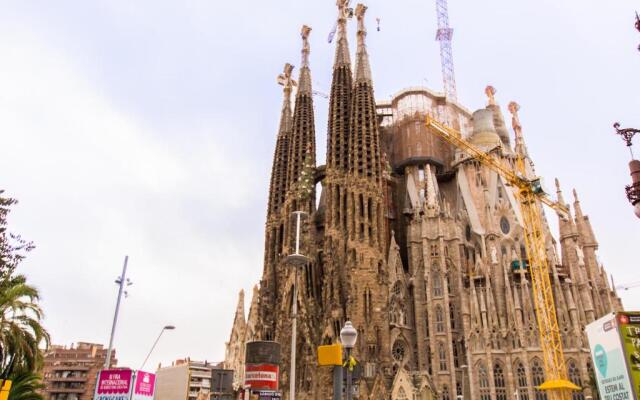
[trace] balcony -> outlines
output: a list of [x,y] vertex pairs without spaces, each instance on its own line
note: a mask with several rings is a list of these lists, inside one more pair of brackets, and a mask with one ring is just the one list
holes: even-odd
[[54,387],[49,387],[47,391],[52,394],[57,393],[73,393],[82,394],[84,393],[86,389],[82,387],[80,388],[74,388]]
[[67,365],[68,366],[62,365],[57,365],[52,367],[51,366],[51,370],[55,372],[60,371],[89,371],[90,367],[89,366]]
[[86,382],[87,380],[87,376],[75,376],[59,377],[53,376],[48,378],[49,381],[54,382]]

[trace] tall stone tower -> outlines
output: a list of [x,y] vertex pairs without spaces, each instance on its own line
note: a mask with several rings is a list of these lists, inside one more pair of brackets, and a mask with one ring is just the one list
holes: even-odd
[[[331,371],[316,366],[316,346],[337,342],[344,322],[350,319],[359,332],[354,354],[364,369],[358,392],[361,399],[440,399],[505,400],[517,393],[520,400],[544,400],[546,395],[535,388],[545,380],[521,211],[513,188],[501,176],[440,139],[423,123],[428,115],[460,131],[464,138],[505,164],[514,166],[518,157],[523,157],[529,177],[537,176],[525,141],[516,103],[509,103],[512,133],[508,128],[493,87],[486,87],[487,105],[473,112],[443,95],[424,88],[414,87],[395,94],[390,101],[376,102],[366,42],[365,6],[348,9],[348,0],[337,0],[338,14],[329,111],[326,166],[316,167],[314,112],[309,61],[309,27],[302,27],[302,60],[297,84],[292,80],[292,67],[288,64],[278,81],[283,85],[284,97],[275,147],[266,222],[264,269],[247,321],[237,310],[232,336],[227,346],[227,365],[242,370],[243,344],[250,339],[277,340],[283,347],[280,388],[289,387],[289,366],[295,361],[298,399],[327,399],[331,393]],[[600,316],[623,307],[596,255],[598,242],[574,190],[573,215],[559,218],[558,243],[545,220],[543,224],[555,303],[570,380],[585,389],[574,394],[574,400],[582,400],[593,393],[589,387],[591,364],[583,327]],[[303,224],[301,252],[311,260],[299,270],[297,299],[293,297],[294,269],[284,261],[292,253],[295,230],[292,212],[302,210],[308,215]],[[293,301],[298,304],[297,360],[290,360],[291,316]],[[351,66],[347,24],[352,15],[357,19],[355,65]],[[558,201],[565,203],[560,184],[556,181]],[[289,97],[297,85],[294,110]]]

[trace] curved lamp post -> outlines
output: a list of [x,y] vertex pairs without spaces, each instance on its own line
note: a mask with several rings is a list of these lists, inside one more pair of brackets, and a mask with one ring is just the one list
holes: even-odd
[[140,370],[142,370],[147,361],[158,342],[165,330],[174,330],[176,326],[171,325],[167,325],[162,328],[162,329],[149,352],[146,357],[139,369]]
[[346,350],[347,362],[347,382],[346,388],[347,396],[347,400],[352,400],[352,374],[350,362],[351,356],[351,351],[355,345],[357,339],[358,333],[356,329],[352,325],[351,321],[346,321],[344,326],[340,332],[340,338],[342,345]]

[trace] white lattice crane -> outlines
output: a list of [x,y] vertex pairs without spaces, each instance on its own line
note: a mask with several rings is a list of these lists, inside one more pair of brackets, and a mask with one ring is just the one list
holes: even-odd
[[457,99],[456,87],[451,43],[452,39],[453,29],[449,27],[448,7],[447,0],[436,0],[436,8],[438,27],[435,38],[440,44],[440,51],[443,85],[443,89],[447,97],[451,100],[456,101]]

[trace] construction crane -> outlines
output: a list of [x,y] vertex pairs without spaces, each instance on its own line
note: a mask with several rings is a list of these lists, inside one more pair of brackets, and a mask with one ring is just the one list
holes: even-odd
[[569,214],[565,206],[549,198],[543,190],[538,177],[530,177],[526,167],[524,146],[517,117],[518,104],[511,102],[508,107],[514,115],[514,130],[516,130],[516,161],[513,167],[478,148],[463,138],[459,132],[439,122],[428,116],[426,122],[427,127],[438,136],[475,159],[483,165],[501,175],[509,185],[513,187],[522,215],[522,222],[531,278],[541,346],[546,376],[546,381],[537,388],[547,391],[550,400],[570,400],[572,391],[581,389],[568,380],[567,371],[557,319],[553,293],[549,275],[549,262],[547,258],[543,225],[542,212],[539,202],[547,205],[557,211],[561,218],[567,218]]
[[449,27],[448,9],[447,0],[436,0],[436,8],[438,27],[435,38],[440,44],[440,51],[443,85],[443,89],[449,100],[457,101],[457,96],[451,43],[452,39],[453,29]]

